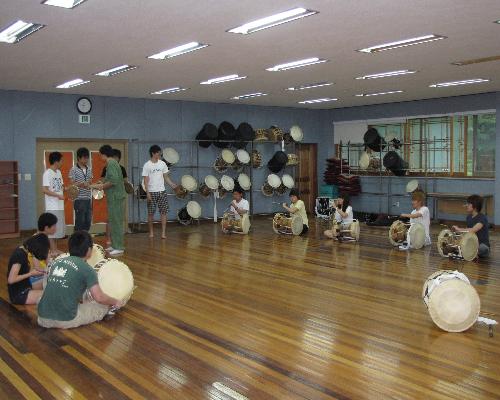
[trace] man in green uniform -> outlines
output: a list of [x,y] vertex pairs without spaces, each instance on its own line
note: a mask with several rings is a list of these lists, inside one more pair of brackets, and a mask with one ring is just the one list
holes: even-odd
[[113,150],[111,146],[107,145],[103,145],[99,150],[102,158],[106,163],[106,174],[104,178],[104,183],[91,185],[93,187],[101,190],[105,190],[108,215],[108,221],[110,226],[111,246],[106,249],[111,256],[118,256],[124,254],[124,230],[123,226],[126,194],[124,186],[124,180],[121,168],[117,161],[113,157]]
[[[99,287],[97,272],[85,261],[91,256],[93,244],[90,235],[84,231],[79,231],[72,234],[68,242],[70,256],[58,259],[50,265],[46,287],[38,305],[38,324],[43,327],[68,329],[102,320],[110,311],[110,306],[115,309],[122,307],[124,303],[107,295]],[[96,302],[91,302],[83,296],[87,290]],[[83,303],[79,302],[84,299]]]

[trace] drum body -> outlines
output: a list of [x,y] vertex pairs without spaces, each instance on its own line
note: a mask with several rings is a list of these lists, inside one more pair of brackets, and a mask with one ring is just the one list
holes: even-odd
[[192,223],[192,219],[188,212],[187,207],[187,205],[179,210],[177,214],[177,218],[178,222],[182,225],[188,225]]
[[74,200],[78,197],[79,191],[78,187],[75,185],[71,185],[66,189],[66,193],[68,197],[70,200]]
[[359,241],[360,231],[360,226],[358,220],[354,220],[350,223],[343,223],[339,222],[335,219],[333,219],[331,228],[332,234],[332,238],[337,238],[340,242],[341,240],[354,241]]
[[288,154],[287,157],[287,161],[286,165],[290,166],[294,166],[299,164],[299,159],[297,155],[295,154]]
[[216,171],[221,173],[226,171],[235,161],[235,156],[233,152],[231,150],[227,149],[223,149],[221,153],[217,159],[215,161],[213,166]]
[[278,127],[274,126],[271,126],[268,130],[268,138],[270,141],[277,142],[281,142],[284,138],[284,133],[282,129]]
[[286,166],[288,161],[288,157],[286,153],[282,151],[277,151],[273,156],[267,163],[268,167],[271,172],[276,173],[280,172]]
[[275,193],[280,196],[285,194],[287,191],[288,189],[282,182],[279,187],[275,189]]
[[251,225],[248,214],[241,215],[239,219],[235,218],[235,215],[231,213],[224,213],[223,217],[221,221],[221,226],[223,233],[231,233],[248,234]]
[[389,231],[388,236],[390,243],[394,246],[398,246],[402,244],[406,240],[408,228],[408,224],[405,223],[399,220],[395,220],[391,225]]
[[365,146],[369,148],[374,151],[379,152],[385,148],[385,140],[383,139],[375,128],[369,128],[364,135],[364,138],[363,138]]
[[470,328],[476,321],[479,315],[480,309],[480,300],[476,291],[470,284],[469,280],[464,274],[457,271],[445,270],[440,270],[430,275],[424,283],[422,291],[422,297],[424,302],[427,307],[432,320],[438,327],[448,332],[461,332]]
[[274,192],[274,188],[267,182],[265,182],[263,186],[262,184],[261,191],[264,196],[270,197],[273,196]]
[[268,133],[267,129],[264,129],[260,128],[262,129],[257,129],[255,132],[255,136],[254,141],[267,141],[268,139]]
[[406,175],[408,167],[408,163],[402,159],[398,153],[394,151],[390,151],[383,157],[383,165],[389,170],[396,176],[402,176]]
[[178,199],[183,199],[188,195],[188,191],[183,187],[181,186],[183,185],[178,185],[174,190],[175,194]]
[[405,223],[399,220],[395,220],[392,224],[389,230],[389,234],[388,235],[390,243],[394,246],[399,246],[405,241],[409,242],[410,247],[415,249],[419,249],[423,247],[425,243],[425,229],[423,225],[418,222],[410,224],[409,223]]
[[207,175],[204,180],[204,181],[199,187],[199,191],[202,196],[206,198],[207,197],[214,191],[218,189],[219,185],[219,181],[218,180],[215,176],[211,175]]
[[209,148],[213,141],[217,139],[218,133],[217,127],[213,124],[209,123],[206,123],[197,135],[195,139],[199,141],[199,146],[205,148]]
[[134,289],[134,281],[132,273],[126,264],[116,259],[104,259],[97,263],[94,267],[97,273],[99,285],[102,291],[107,295],[121,301],[126,302],[130,299]]
[[199,187],[199,192],[202,196],[206,198],[207,197],[212,193],[212,190],[204,183],[202,183]]
[[277,213],[273,218],[273,229],[276,233],[280,234],[301,235],[303,228],[303,222],[301,217],[297,214],[293,214],[291,217],[286,214],[282,213]]
[[463,259],[467,261],[473,261],[477,256],[479,245],[477,234],[470,232],[459,233],[446,229],[439,232],[437,244],[439,254],[444,257],[456,258]]
[[260,153],[256,150],[252,150],[251,159],[251,164],[253,168],[260,168],[262,165],[262,157]]

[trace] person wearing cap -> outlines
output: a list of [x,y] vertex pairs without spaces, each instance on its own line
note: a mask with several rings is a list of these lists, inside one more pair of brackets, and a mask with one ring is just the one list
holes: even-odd
[[165,189],[165,181],[173,190],[178,186],[170,180],[169,169],[166,163],[161,159],[162,155],[161,149],[158,145],[154,145],[149,148],[150,160],[145,163],[143,167],[142,176],[144,180],[144,186],[147,197],[148,220],[149,228],[149,237],[154,238],[153,223],[153,218],[157,207],[160,213],[162,230],[161,238],[166,239],[166,227],[168,207],[167,193]]
[[300,194],[298,190],[294,188],[290,190],[289,196],[291,201],[291,205],[289,206],[285,203],[282,204],[283,208],[291,214],[297,213],[302,219],[303,223],[303,229],[301,235],[307,233],[308,229],[308,219],[306,210],[304,202],[300,198]]
[[249,213],[249,202],[242,197],[244,192],[242,188],[236,185],[233,192],[233,199],[230,206],[230,212],[234,215],[235,219],[240,219],[242,215]]

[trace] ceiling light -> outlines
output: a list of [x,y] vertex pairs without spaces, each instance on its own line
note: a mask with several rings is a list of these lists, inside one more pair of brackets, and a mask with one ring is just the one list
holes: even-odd
[[3,42],[11,44],[16,43],[20,41],[28,36],[33,33],[44,27],[45,25],[27,22],[20,20],[17,21],[1,31],[0,32],[0,42]]
[[482,58],[472,59],[467,60],[452,62],[451,65],[462,66],[474,64],[487,62],[496,61],[500,60],[500,55],[496,55],[497,56],[484,57]]
[[47,5],[65,8],[68,9],[72,9],[87,0],[46,0],[42,2],[42,4]]
[[312,99],[303,101],[299,101],[298,104],[312,104],[326,102],[335,101],[339,100],[336,98],[321,98],[317,99]]
[[496,20],[496,21],[493,22],[495,23],[500,24],[500,20]]
[[240,76],[236,74],[215,78],[213,78],[206,81],[200,82],[200,84],[205,85],[217,84],[237,80],[248,78],[245,76]]
[[76,87],[90,82],[89,80],[85,81],[81,79],[75,79],[56,86],[56,88],[67,89]]
[[426,43],[439,40],[447,38],[445,36],[430,34],[431,35],[426,35],[418,37],[388,43],[382,44],[367,48],[357,50],[357,51],[367,53],[372,53],[404,47],[420,44]]
[[457,81],[445,82],[434,84],[429,85],[429,87],[437,88],[441,87],[445,87],[462,85],[480,83],[488,82],[491,80],[487,79],[477,78],[479,79],[473,79]]
[[208,46],[208,44],[204,44],[196,42],[192,42],[170,49],[161,52],[147,57],[153,59],[158,59],[162,60],[172,58],[184,54],[204,48]]
[[406,70],[400,70],[396,71],[393,71],[375,74],[360,76],[361,77],[357,77],[354,79],[360,80],[373,79],[389,77],[411,74],[415,73],[418,71]]
[[318,11],[310,10],[303,8],[294,8],[294,9],[283,12],[260,19],[253,21],[227,31],[231,33],[246,34],[252,33],[275,26],[279,25],[309,16],[313,15],[318,13]]
[[150,93],[153,95],[170,94],[178,92],[187,90],[188,88],[177,87],[173,87],[171,88],[165,89],[153,92]]
[[111,69],[97,73],[97,74],[94,75],[108,77],[122,73],[128,71],[138,68],[137,66],[127,65],[120,65],[122,66],[115,67]]
[[320,59],[316,57],[312,58],[309,58],[296,61],[283,64],[276,65],[265,70],[274,72],[278,71],[282,71],[297,68],[299,68],[315,64],[327,62],[329,60],[321,59]]
[[231,98],[231,99],[236,100],[246,99],[251,98],[264,96],[268,95],[265,93],[258,92],[256,93],[252,93],[238,96],[232,97]]
[[357,94],[354,96],[359,97],[367,97],[383,95],[399,93],[401,93],[404,91],[400,90],[393,90],[395,91],[390,91],[374,93]]
[[314,83],[301,85],[296,87],[291,87],[284,89],[287,91],[294,91],[308,89],[320,87],[333,85],[333,82],[317,82],[319,83]]

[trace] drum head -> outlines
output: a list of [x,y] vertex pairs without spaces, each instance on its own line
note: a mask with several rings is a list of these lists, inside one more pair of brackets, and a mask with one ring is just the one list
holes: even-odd
[[408,234],[410,238],[410,244],[411,248],[419,249],[423,247],[425,243],[425,229],[424,227],[421,223],[418,222],[411,224],[409,230],[408,229]]
[[102,261],[96,265],[99,285],[103,292],[107,295],[122,301],[125,301],[129,299],[134,289],[134,283],[133,276],[127,265],[120,261],[115,259],[108,259]]
[[428,307],[430,316],[435,324],[442,329],[449,332],[461,332],[466,330],[472,326],[476,321],[479,315],[480,309],[480,299],[475,289],[468,283],[460,279],[451,279],[443,282],[434,288],[429,298]]
[[243,190],[249,190],[251,187],[251,182],[249,176],[243,173],[240,173],[237,179],[239,184]]
[[190,192],[195,191],[197,187],[197,183],[195,179],[190,175],[183,175],[181,179],[181,184],[186,190]]
[[359,159],[359,168],[363,169],[364,170],[368,168],[370,163],[370,156],[366,151],[364,152],[363,152]]
[[240,149],[238,150],[237,151],[236,156],[239,162],[243,164],[248,164],[250,161],[250,157],[249,153],[245,150],[244,149]]
[[419,185],[418,180],[410,180],[406,186],[406,192],[408,193],[412,193],[417,189]]
[[248,234],[251,224],[250,225],[250,220],[248,216],[248,214],[245,214],[241,216],[241,225],[242,233],[244,234]]
[[212,190],[217,190],[219,186],[219,182],[217,178],[216,177],[212,175],[209,175],[205,177],[204,181],[207,186],[208,187]]
[[292,138],[295,142],[299,142],[302,141],[304,136],[303,133],[302,129],[297,125],[293,125],[290,129],[290,134]]
[[198,202],[194,201],[189,201],[186,206],[187,212],[191,218],[196,219],[198,219],[201,215],[201,207]]
[[92,195],[95,200],[101,200],[104,196],[104,192],[103,190],[99,190],[93,189],[92,191]]
[[226,175],[223,175],[221,179],[221,184],[224,189],[228,192],[232,191],[234,188],[234,179]]
[[88,264],[93,267],[101,261],[105,259],[106,253],[104,249],[101,245],[97,244],[94,244],[92,250],[91,256],[87,261]]
[[404,236],[406,239],[406,234],[407,230],[406,226],[402,221],[398,220],[395,220],[391,225],[389,231],[388,236],[390,243],[394,246],[399,246],[402,242],[395,239],[394,236],[395,232],[400,232],[400,231],[404,232]]
[[351,237],[357,241],[359,240],[360,230],[360,228],[359,221],[355,220],[350,224],[349,230],[350,228],[350,231]]
[[443,257],[447,257],[443,249],[445,244],[449,241],[449,237],[453,236],[453,235],[452,231],[448,229],[444,229],[439,233],[437,243],[437,247],[439,254]]
[[179,161],[180,158],[178,152],[173,148],[168,147],[164,149],[163,150],[163,156],[165,160],[169,166],[175,164]]
[[288,174],[284,174],[282,177],[282,181],[283,185],[289,189],[293,188],[294,186],[294,180],[292,176]]
[[269,174],[267,178],[267,182],[271,187],[275,189],[279,187],[281,183],[281,180],[279,176],[275,174]]
[[223,149],[221,155],[222,159],[228,164],[233,164],[235,160],[235,156],[233,152],[231,150],[227,149]]
[[293,236],[294,235],[299,235],[302,233],[303,227],[303,223],[302,219],[299,215],[295,214],[292,216],[291,227]]
[[476,234],[471,232],[467,232],[461,236],[460,240],[460,244],[461,252],[463,257],[465,261],[470,261],[474,260],[477,256],[479,245],[478,239]]

